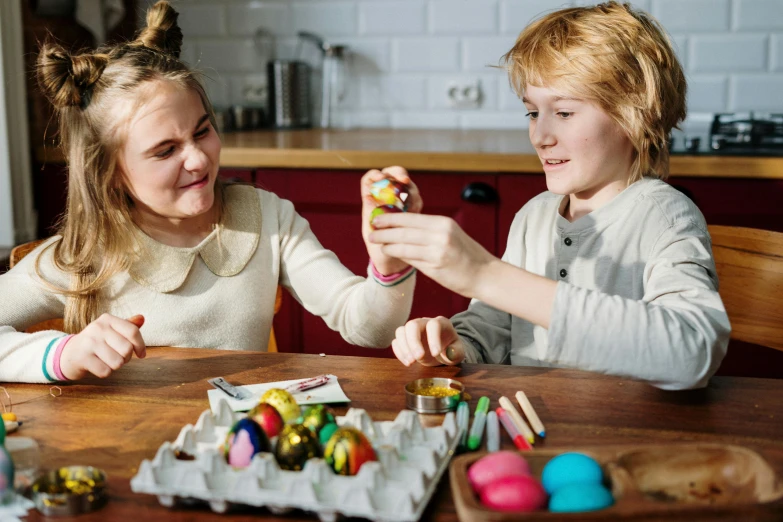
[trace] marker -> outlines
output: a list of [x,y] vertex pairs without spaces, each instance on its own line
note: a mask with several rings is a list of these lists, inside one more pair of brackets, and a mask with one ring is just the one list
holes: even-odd
[[486,447],[489,452],[495,452],[500,450],[500,440],[499,423],[497,415],[495,411],[488,411],[486,419],[486,432],[487,440]]
[[528,398],[523,391],[518,391],[515,396],[522,410],[528,419],[533,429],[540,437],[545,438],[545,429]]
[[459,445],[461,448],[465,448],[467,443],[469,419],[470,416],[468,403],[465,401],[461,401],[458,406],[457,411],[457,424],[460,431],[460,440]]
[[484,396],[479,399],[474,416],[474,420],[470,432],[468,440],[468,450],[475,450],[480,446],[483,434],[486,416],[489,406],[489,401],[488,397]]
[[519,432],[524,436],[527,441],[531,444],[535,443],[535,438],[533,432],[507,397],[503,396],[499,401],[500,405],[508,412],[512,420],[517,427]]
[[507,411],[500,407],[495,410],[498,418],[515,445],[520,450],[525,451],[534,449],[531,446],[518,430],[512,420]]
[[330,381],[329,376],[324,374],[292,384],[285,388],[287,392],[295,393],[312,389],[326,384]]

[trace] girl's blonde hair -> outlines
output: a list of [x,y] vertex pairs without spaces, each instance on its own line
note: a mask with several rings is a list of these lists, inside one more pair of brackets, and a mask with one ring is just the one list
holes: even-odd
[[594,101],[620,125],[633,144],[635,156],[629,179],[629,185],[647,175],[664,179],[668,176],[669,163],[668,138],[670,132],[686,115],[686,80],[681,66],[665,32],[656,20],[645,13],[633,9],[630,5],[611,1],[591,7],[567,8],[541,17],[523,30],[512,49],[502,57],[513,89],[521,98],[527,85],[554,88],[576,97]]
[[[127,136],[127,126],[135,109],[150,99],[151,89],[143,89],[154,81],[168,81],[199,94],[211,122],[215,125],[214,112],[197,74],[178,59],[183,35],[177,24],[178,13],[164,0],[149,8],[146,26],[134,41],[99,49],[95,52],[73,55],[57,44],[45,43],[41,49],[36,66],[39,85],[56,110],[59,120],[60,145],[65,153],[68,169],[68,185],[66,209],[59,222],[58,233],[62,238],[54,244],[53,260],[56,266],[71,276],[70,288],[52,287],[67,296],[64,318],[66,332],[76,333],[96,318],[101,291],[113,276],[129,269],[139,248],[132,216],[133,201],[129,196],[117,161]],[[222,186],[216,181],[216,214],[219,221],[223,206]],[[35,271],[41,276],[38,256]]]

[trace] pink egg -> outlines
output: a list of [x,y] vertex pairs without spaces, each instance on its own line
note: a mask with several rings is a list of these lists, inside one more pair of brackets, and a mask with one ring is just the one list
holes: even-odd
[[511,476],[530,476],[530,471],[529,466],[525,458],[513,451],[499,451],[487,455],[478,460],[469,467],[467,475],[469,482],[476,493],[480,493],[486,485],[500,478]]
[[547,495],[543,487],[537,480],[530,476],[507,476],[487,484],[481,492],[480,497],[482,504],[494,510],[509,512],[525,512],[536,511],[547,506]]

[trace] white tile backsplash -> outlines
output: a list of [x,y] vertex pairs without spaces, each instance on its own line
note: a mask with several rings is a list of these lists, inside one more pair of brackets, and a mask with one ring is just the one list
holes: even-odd
[[730,26],[730,0],[652,0],[651,12],[669,32],[715,32],[728,30]]
[[356,35],[358,31],[358,9],[357,2],[301,1],[293,3],[293,22],[295,31],[310,31],[327,37]]
[[286,36],[291,34],[293,30],[293,16],[288,4],[283,2],[255,2],[227,6],[228,12],[228,32],[232,35],[242,35],[249,36],[255,34],[258,29],[262,29],[267,32],[276,35]]
[[427,19],[426,12],[426,4],[420,0],[391,0],[393,1],[359,2],[359,34],[371,36],[384,35],[393,35],[393,36],[422,34],[426,32]]
[[747,75],[732,77],[732,94],[729,105],[730,110],[739,111],[747,111],[756,110],[760,111],[781,112],[781,101],[783,90],[783,74],[776,74],[772,75]]
[[498,30],[498,5],[496,0],[429,0],[429,28],[431,33],[441,35],[488,34],[495,34]]
[[739,31],[774,30],[778,30],[783,29],[783,0],[734,0],[734,28]]
[[695,72],[758,72],[767,70],[768,36],[761,34],[731,34],[727,35],[697,35],[690,38],[690,53],[688,70]]
[[568,0],[501,0],[500,11],[500,31],[504,34],[508,34],[515,38],[531,21],[544,14],[566,7],[572,6],[572,2]]
[[182,12],[177,20],[184,35],[193,36],[220,36],[226,34],[226,26],[225,7],[221,5],[194,5]]
[[[314,31],[333,43],[347,44],[351,52],[349,62],[351,94],[339,119],[343,124],[361,127],[526,128],[525,108],[509,87],[505,71],[488,68],[510,49],[519,33],[533,18],[563,7],[596,3],[589,0],[176,0],[185,39],[181,57],[204,71],[209,78],[208,89],[216,106],[243,103],[244,87],[265,85],[265,62],[271,57],[305,60],[314,67],[314,78],[318,78],[321,56],[311,44],[299,45],[295,34],[301,30]],[[783,0],[632,0],[634,7],[650,11],[670,34],[689,81],[689,120],[708,119],[711,113],[738,110],[771,110],[783,112],[783,5]],[[480,80],[484,99],[478,109],[450,109],[443,84],[453,79],[468,83]],[[274,35],[273,52],[259,52],[251,38],[259,27]],[[153,0],[140,0],[140,9]]]
[[499,37],[471,37],[463,38],[462,43],[462,68],[466,71],[485,71],[490,70],[492,65],[496,66],[500,65],[500,60],[503,55],[511,49],[515,42],[515,37],[510,35]]
[[713,113],[725,110],[728,94],[727,90],[728,82],[728,77],[723,75],[716,76],[692,76],[688,77],[688,88],[687,99],[689,112],[708,112]]
[[459,70],[460,44],[459,39],[455,37],[429,37],[427,38],[413,38],[407,39],[397,38],[392,41],[392,58],[393,70],[399,72],[436,72]]

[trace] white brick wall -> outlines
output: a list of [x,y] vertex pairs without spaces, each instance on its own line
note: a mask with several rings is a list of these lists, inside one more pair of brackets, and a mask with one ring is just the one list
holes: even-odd
[[[361,127],[475,128],[524,128],[527,124],[521,102],[511,92],[504,71],[490,68],[513,44],[518,33],[532,18],[561,7],[594,3],[589,0],[177,0],[185,41],[182,57],[202,69],[209,75],[208,88],[216,106],[253,103],[243,98],[247,87],[265,83],[264,64],[268,58],[254,45],[252,36],[259,27],[275,35],[275,54],[282,58],[302,57],[318,68],[318,55],[308,43],[299,49],[296,32],[302,29],[315,32],[336,43],[345,43],[354,51],[350,60],[351,82],[340,119],[345,125]],[[631,0],[633,4],[654,14],[670,34],[689,79],[689,121],[706,121],[714,111],[764,110],[783,112],[783,0]],[[479,109],[451,109],[446,94],[451,84],[481,84],[482,100]]]

